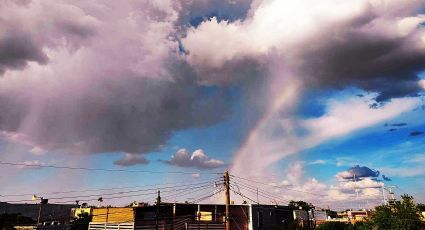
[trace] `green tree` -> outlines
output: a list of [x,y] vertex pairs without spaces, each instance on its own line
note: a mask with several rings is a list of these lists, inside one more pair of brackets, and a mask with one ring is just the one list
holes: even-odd
[[350,226],[350,224],[349,223],[339,222],[326,222],[324,223],[319,225],[316,229],[319,230],[348,230]]
[[375,213],[371,219],[371,223],[378,229],[393,229],[406,230],[421,229],[421,223],[419,211],[417,207],[414,202],[413,197],[408,195],[403,195],[401,201],[395,201],[394,204],[388,205],[377,206],[375,209]]

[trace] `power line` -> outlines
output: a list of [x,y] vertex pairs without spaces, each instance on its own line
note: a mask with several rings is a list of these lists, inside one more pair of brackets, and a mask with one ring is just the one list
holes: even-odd
[[[21,194],[7,194],[1,195],[0,193],[0,197],[13,197],[26,196],[30,196],[36,194],[44,194],[42,195],[51,194],[62,194],[71,193],[84,192],[101,191],[105,191],[121,189],[127,189],[144,187],[155,186],[165,185],[180,184],[187,182],[187,179],[186,181],[182,181],[170,183],[166,183],[147,185],[128,186],[120,187],[102,188],[94,189],[74,190],[62,191],[44,192],[40,192]],[[211,179],[207,179],[209,180],[202,180],[198,182],[207,182],[211,181]],[[218,178],[213,178],[212,180],[216,180]],[[192,184],[187,184],[190,185]]]
[[211,194],[197,199],[192,201],[192,203],[198,203],[213,196],[218,194],[224,191],[224,189],[222,189],[220,190],[215,192]]
[[[136,194],[121,196],[103,197],[102,196],[103,200],[117,199],[121,198],[125,198],[139,196],[152,195],[156,195],[157,193],[155,190],[154,192],[146,193]],[[172,191],[168,191],[168,192],[179,191],[186,191],[189,189],[187,188],[183,188],[181,189],[177,189]],[[94,199],[83,199],[79,201],[95,201],[99,200],[96,198],[92,198]],[[202,186],[190,188],[188,188],[192,190],[194,189],[196,190],[201,188],[205,188],[207,186],[203,185],[205,186]],[[57,203],[70,203],[74,201],[63,201],[61,202],[54,202]]]
[[[166,190],[163,192],[169,192],[185,190],[197,188],[207,186],[209,186],[209,182],[210,183],[215,181],[205,181],[205,182],[186,184],[176,186],[160,187],[144,189],[128,191],[124,191],[111,193],[93,194],[85,195],[72,196],[58,197],[50,197],[47,199],[54,200],[73,199],[71,198],[77,199],[80,201],[88,201],[97,200],[97,198],[89,199],[80,199],[78,198],[91,197],[98,197],[112,195],[116,195],[132,193],[139,192],[152,191],[156,191],[151,193],[137,194],[127,196],[113,197],[112,198],[130,197],[132,196],[145,195],[156,194],[157,189],[158,190]],[[24,202],[33,201],[31,200],[15,200],[13,201],[2,201],[4,202],[13,203]],[[61,202],[63,203],[75,202],[73,201],[65,201],[67,202]],[[179,188],[182,187],[187,187],[185,188],[180,189],[176,189],[174,188]],[[103,197],[106,199],[110,199],[112,197]],[[172,189],[171,191],[166,191],[169,190]]]
[[249,200],[254,203],[258,203],[256,201],[251,198],[250,198],[246,196],[240,192],[235,190],[232,188],[230,189],[236,194],[240,196]]
[[301,190],[292,189],[287,187],[288,186],[281,186],[268,184],[266,183],[253,180],[232,175],[233,177],[244,180],[254,183],[260,184],[268,186],[277,188],[281,188],[293,191],[300,192],[313,195],[317,195],[326,196],[326,194],[322,194],[309,192]]
[[[289,200],[271,194],[263,191],[257,188],[258,189],[251,188],[240,184],[235,186],[241,187],[249,192],[253,194],[257,194],[262,197],[268,199],[269,199],[275,202],[278,201],[285,201],[289,202]],[[259,202],[254,202],[257,203]]]
[[198,192],[205,190],[209,188],[212,188],[208,185],[204,186],[203,186],[197,189],[193,190],[193,188],[189,188],[184,190],[184,191],[174,194],[172,194],[164,196],[165,199],[169,199],[185,196],[185,195],[193,193]]
[[203,172],[197,171],[193,172],[177,171],[161,171],[139,170],[134,170],[116,169],[98,168],[76,167],[65,166],[34,164],[29,164],[12,162],[8,162],[0,161],[0,165],[18,166],[29,167],[51,168],[58,169],[79,170],[94,171],[115,172],[136,173],[142,173],[163,174],[196,174],[194,173],[203,174],[212,174],[216,175],[222,173],[214,172]]

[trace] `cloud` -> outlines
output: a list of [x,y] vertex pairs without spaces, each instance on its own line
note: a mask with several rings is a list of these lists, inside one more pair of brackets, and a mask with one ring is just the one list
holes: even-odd
[[[355,96],[342,99],[329,99],[325,104],[325,112],[323,116],[305,119],[293,118],[280,119],[274,118],[265,123],[252,133],[236,157],[232,169],[234,173],[245,174],[250,171],[251,163],[254,161],[258,170],[252,173],[258,173],[268,168],[269,165],[289,155],[294,154],[302,150],[314,147],[328,140],[348,135],[363,128],[371,126],[398,116],[404,112],[410,111],[418,105],[419,101],[417,98],[412,98],[394,99],[389,103],[377,108],[370,108],[369,101],[364,99]],[[368,95],[369,99],[374,96]]]
[[424,163],[425,165],[425,154],[416,154],[412,156],[408,156],[410,157],[404,162],[411,163],[416,163],[420,164]]
[[44,155],[46,152],[47,151],[39,147],[34,147],[30,149],[29,152],[35,155]]
[[202,176],[198,173],[194,173],[190,175],[194,178],[199,178]]
[[422,164],[425,164],[425,154],[413,154],[415,155],[408,156],[405,160],[401,162],[400,166],[396,167],[382,167],[381,170],[392,177],[413,177],[418,176],[425,175],[425,169]]
[[192,154],[192,155],[189,154],[186,149],[180,149],[173,155],[172,155],[170,160],[168,161],[163,161],[171,165],[177,166],[180,167],[192,167],[202,169],[206,169],[219,168],[224,166],[224,162],[220,160],[215,159],[211,159],[206,155],[202,149],[195,150]]
[[407,123],[393,123],[395,124],[391,124],[391,126],[399,127],[406,126],[407,126]]
[[144,165],[149,163],[149,161],[142,155],[138,155],[127,153],[126,153],[119,159],[113,162],[114,164],[115,165],[127,167],[129,166],[140,165]]
[[29,35],[18,33],[4,31],[5,34],[0,34],[0,74],[2,74],[8,69],[20,69],[24,68],[29,61],[34,61],[40,64],[46,64],[48,59],[47,55],[44,54],[39,46],[32,39]]
[[[261,95],[257,100],[262,101],[261,116],[252,128],[236,156],[233,170],[239,173],[249,172],[250,162],[260,162],[260,171],[286,156],[317,145],[328,139],[343,136],[360,129],[368,127],[401,114],[391,104],[400,102],[419,95],[422,91],[417,73],[425,69],[425,30],[421,25],[425,20],[425,16],[416,13],[422,2],[395,1],[391,3],[370,0],[361,1],[351,0],[347,1],[325,0],[314,6],[308,0],[296,1],[272,1],[254,1],[245,20],[223,21],[212,18],[187,31],[187,36],[181,40],[187,52],[186,59],[200,78],[199,83],[209,85],[242,84],[250,79],[261,79],[265,86],[258,90],[257,95]],[[303,92],[313,89],[342,89],[348,87],[355,87],[371,93],[367,98],[354,99],[334,107],[337,117],[330,113],[315,119],[300,121],[296,116],[297,104]],[[370,112],[368,107],[378,108],[386,103],[391,111]],[[349,108],[355,104],[360,107],[366,106],[360,114]],[[411,104],[402,111],[408,111],[419,102],[413,100]],[[308,133],[300,139],[299,133]],[[240,69],[248,70],[239,75]],[[365,113],[373,116],[366,118]],[[399,102],[394,98],[402,98]],[[367,106],[365,100],[369,101]]]
[[365,166],[361,166],[357,165],[353,167],[352,167],[346,171],[341,172],[336,175],[336,177],[340,180],[361,180],[365,178],[375,178],[379,176],[380,172],[369,168]]
[[419,81],[420,88],[421,86],[423,90],[424,89],[425,91],[425,79],[423,79]]
[[385,181],[390,181],[392,180],[388,177],[384,175],[382,175],[382,179]]
[[[25,164],[23,165],[17,165],[16,168],[23,169],[41,169],[43,168],[38,166],[42,166],[46,164],[45,163],[40,161],[41,160],[27,160],[19,163],[20,164]],[[28,166],[23,166],[26,165]],[[27,167],[30,166],[32,167]]]
[[411,131],[409,135],[413,137],[415,136],[419,136],[424,134],[424,132],[420,131],[413,131],[412,133]]
[[386,174],[397,177],[413,177],[423,175],[425,175],[425,168],[421,165],[413,165],[415,166],[410,166],[406,167],[402,166],[403,167],[387,167],[381,169],[386,172]]
[[[391,98],[413,95],[419,91],[417,72],[424,69],[425,61],[424,43],[422,39],[425,31],[418,25],[425,20],[421,15],[406,15],[406,10],[413,14],[420,2],[410,3],[399,1],[390,5],[373,1],[343,1],[327,0],[318,5],[312,5],[307,1],[258,1],[247,20],[233,22],[219,21],[213,18],[188,31],[187,35],[182,41],[185,48],[189,51],[188,60],[204,76],[208,76],[208,70],[216,70],[222,73],[214,78],[208,78],[209,83],[222,82],[223,78],[239,80],[226,74],[228,63],[237,68],[238,64],[249,67],[248,63],[261,63],[261,59],[279,59],[279,63],[295,72],[298,78],[305,78],[305,83],[312,87],[340,87],[355,85],[366,90],[378,92],[377,101],[385,101]],[[265,32],[269,32],[267,37]]]
[[322,165],[327,163],[327,161],[322,159],[318,159],[318,160],[313,161],[308,164],[313,165],[318,165],[316,164]]
[[[330,206],[337,209],[341,208],[354,207],[353,205],[358,205],[379,199],[381,195],[380,189],[382,188],[383,182],[376,181],[371,178],[363,178],[362,180],[352,181],[338,181],[329,185],[326,184],[313,177],[306,177],[304,173],[304,163],[299,161],[298,161],[288,167],[282,175],[284,180],[278,183],[274,182],[276,178],[267,178],[267,181],[273,181],[268,183],[269,185],[261,184],[260,191],[268,191],[268,196],[261,196],[265,194],[260,193],[260,202],[265,203],[274,202],[283,203],[287,203],[291,200],[302,200],[313,203],[318,209]],[[248,190],[245,186],[240,186],[240,190],[245,194],[251,194],[255,196],[255,192]],[[258,184],[250,186],[260,186]],[[255,181],[260,179],[251,179]]]
[[[69,153],[93,153],[116,152],[146,153],[160,150],[177,131],[194,127],[206,127],[226,119],[232,108],[224,91],[234,86],[241,87],[241,98],[248,98],[242,110],[247,111],[247,117],[258,117],[236,156],[234,169],[240,172],[260,171],[286,156],[317,145],[332,138],[341,137],[399,115],[417,105],[417,101],[406,96],[416,97],[423,89],[423,82],[416,75],[425,65],[423,16],[416,12],[423,1],[410,2],[395,0],[385,4],[372,0],[325,0],[315,5],[306,0],[234,1],[144,1],[102,2],[35,0],[21,4],[11,1],[2,1],[0,9],[0,107],[0,134],[3,139],[49,151],[58,150]],[[326,115],[312,119],[300,119],[296,117],[299,100],[304,92],[313,89],[341,89],[354,86],[370,93],[363,98],[328,101]],[[373,101],[381,104],[375,110],[368,108]],[[205,15],[217,8],[224,10]],[[253,171],[252,163],[259,164]]]
[[0,71],[4,71],[0,81],[0,132],[3,139],[32,146],[49,151],[60,151],[70,153],[93,153],[116,152],[146,153],[159,150],[175,132],[190,127],[205,127],[224,119],[230,111],[226,98],[219,93],[205,94],[205,89],[197,84],[195,73],[180,55],[178,42],[174,37],[176,32],[177,8],[172,1],[149,1],[137,2],[127,1],[119,4],[112,1],[99,3],[93,2],[45,1],[33,0],[24,5],[9,1],[2,1],[0,9]]

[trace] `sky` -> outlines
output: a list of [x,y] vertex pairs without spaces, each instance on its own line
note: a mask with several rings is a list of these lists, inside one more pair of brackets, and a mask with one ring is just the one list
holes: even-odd
[[[425,181],[425,32],[425,1],[421,0],[196,0],[87,1],[73,0],[7,0],[0,3],[0,162],[0,201],[26,201],[31,193],[54,199],[52,192],[60,191],[111,188],[124,191],[131,186],[152,186],[165,183],[197,183],[211,181],[211,190],[217,190],[215,183],[226,169],[234,176],[234,198],[238,203],[238,193],[253,198],[255,188],[263,188],[261,203],[286,203],[292,199],[312,202],[318,206],[338,209],[368,207],[382,203],[382,186],[391,187],[396,197],[408,192],[418,202],[425,202],[421,186]],[[153,202],[153,197],[129,197],[105,200],[107,204],[124,205],[135,199]],[[38,165],[110,170],[77,170],[42,167]],[[191,199],[195,194],[184,194],[179,197],[174,192],[175,200]],[[222,199],[216,194],[209,202]],[[55,201],[71,202],[72,198]]]

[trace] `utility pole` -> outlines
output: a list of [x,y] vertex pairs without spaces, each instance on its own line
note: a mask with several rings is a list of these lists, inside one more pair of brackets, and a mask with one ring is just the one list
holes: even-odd
[[391,205],[393,205],[396,199],[395,198],[394,191],[393,193],[393,188],[395,188],[395,186],[387,186],[388,190],[389,200],[388,198],[388,203]]
[[386,205],[387,205],[387,203],[385,191],[385,185],[382,185],[382,189],[383,199],[383,204]]
[[225,193],[225,197],[226,207],[225,218],[226,230],[230,230],[230,183],[229,174],[227,170],[224,173],[224,177]]
[[40,200],[38,213],[37,224],[37,229],[40,224],[41,213],[43,200],[43,197],[41,197]]
[[160,195],[160,191],[158,191],[158,194],[156,202],[156,230],[160,229],[159,228],[159,221],[160,207],[161,199]]

